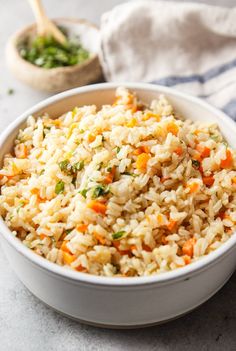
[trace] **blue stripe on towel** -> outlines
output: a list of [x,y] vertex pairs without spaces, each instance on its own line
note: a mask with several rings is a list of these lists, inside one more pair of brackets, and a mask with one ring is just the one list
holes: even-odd
[[235,67],[236,67],[236,59],[233,60],[220,66],[215,67],[209,70],[203,74],[197,74],[186,76],[171,76],[167,77],[157,80],[152,81],[152,83],[157,84],[168,86],[170,87],[171,86],[193,82],[198,82],[201,84],[203,84],[209,80],[214,78],[223,73]]
[[231,99],[233,100],[229,101],[222,109],[226,114],[236,121],[236,99]]

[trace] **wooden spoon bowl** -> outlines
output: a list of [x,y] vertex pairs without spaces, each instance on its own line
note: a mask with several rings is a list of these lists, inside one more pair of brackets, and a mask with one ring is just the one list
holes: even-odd
[[36,24],[31,25],[21,30],[12,36],[7,44],[6,51],[7,65],[15,77],[33,88],[44,91],[54,93],[96,82],[101,81],[103,77],[101,67],[99,61],[98,54],[100,42],[100,34],[98,29],[96,26],[85,20],[75,19],[65,19],[63,18],[54,20],[55,23],[63,27],[67,30],[69,36],[78,36],[82,46],[90,52],[90,57],[85,61],[77,65],[53,68],[49,69],[42,68],[30,63],[21,57],[19,53],[19,46],[26,38],[30,38],[36,36]]

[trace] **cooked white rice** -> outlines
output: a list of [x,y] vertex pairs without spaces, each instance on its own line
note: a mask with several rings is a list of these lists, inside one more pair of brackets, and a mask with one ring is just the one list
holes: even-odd
[[213,251],[229,239],[235,229],[236,217],[236,153],[225,142],[216,124],[201,124],[178,118],[172,107],[163,95],[149,106],[143,105],[131,92],[119,87],[114,105],[105,105],[99,110],[93,105],[76,108],[56,120],[46,116],[36,119],[32,115],[28,119],[26,128],[20,131],[16,140],[14,152],[5,156],[3,167],[0,172],[1,195],[0,200],[0,213],[11,230],[23,243],[37,254],[53,262],[79,271],[97,275],[114,276],[139,276],[155,274],[176,269],[197,260]]

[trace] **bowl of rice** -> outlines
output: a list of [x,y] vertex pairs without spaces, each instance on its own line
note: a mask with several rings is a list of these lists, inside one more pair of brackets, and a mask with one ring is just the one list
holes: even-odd
[[14,121],[0,137],[0,216],[0,240],[5,253],[15,272],[30,291],[45,303],[61,313],[80,321],[95,325],[117,328],[138,327],[167,321],[189,312],[205,301],[223,286],[235,269],[236,261],[234,250],[236,243],[236,127],[235,123],[222,112],[195,98],[168,88],[147,84],[121,84],[105,83],[70,90],[52,97],[36,105]]

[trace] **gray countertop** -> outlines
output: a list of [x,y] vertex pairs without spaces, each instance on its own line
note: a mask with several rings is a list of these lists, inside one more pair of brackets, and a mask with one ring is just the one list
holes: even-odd
[[[14,274],[1,250],[0,257],[0,350],[21,351],[32,350],[36,351],[47,350],[65,351],[84,350],[88,351],[97,350],[133,350],[137,351],[141,350],[188,351],[210,350],[215,351],[220,350],[236,350],[236,273],[230,280],[217,294],[201,307],[186,316],[167,324],[146,329],[121,331],[100,329],[80,324],[63,317],[44,305],[27,290]],[[0,132],[15,118],[26,109],[47,96],[46,94],[36,92],[16,81],[6,69],[3,52],[8,37],[17,29],[33,21],[33,18],[26,1],[12,0],[0,0],[0,128]],[[49,15],[53,17],[68,16],[86,18],[98,23],[101,13],[124,1],[116,0],[51,0],[44,1]],[[231,6],[235,5],[235,0],[224,0],[212,1],[207,1],[212,4]],[[14,93],[10,96],[7,89],[14,89]]]

